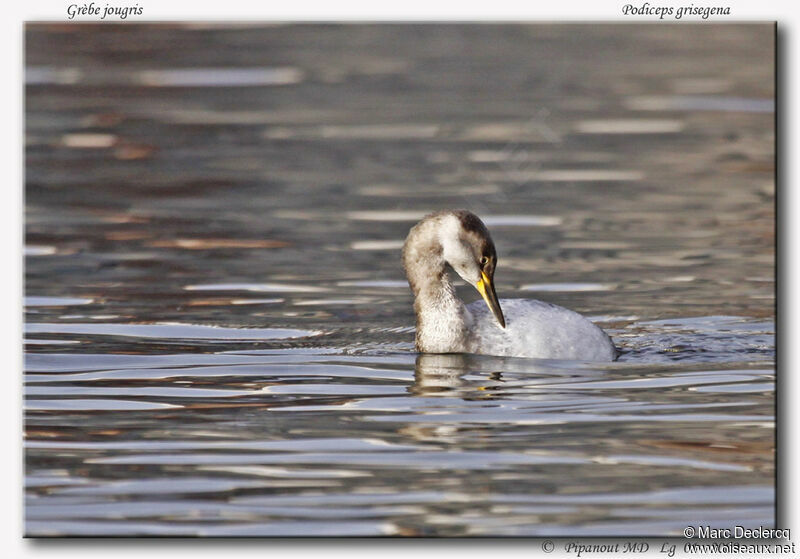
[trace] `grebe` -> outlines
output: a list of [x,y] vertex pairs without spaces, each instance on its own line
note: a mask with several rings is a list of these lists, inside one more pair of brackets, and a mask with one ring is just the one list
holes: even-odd
[[[416,349],[424,353],[473,353],[490,355],[611,362],[617,357],[617,350],[608,335],[600,328],[578,313],[556,305],[536,300],[520,299],[506,299],[498,301],[493,280],[497,259],[495,247],[487,228],[477,216],[467,210],[445,210],[428,215],[411,229],[404,244],[402,254],[404,268],[415,299],[414,306],[416,317]],[[478,301],[465,305],[457,296],[446,271],[447,263],[463,279],[478,290],[485,303]]]

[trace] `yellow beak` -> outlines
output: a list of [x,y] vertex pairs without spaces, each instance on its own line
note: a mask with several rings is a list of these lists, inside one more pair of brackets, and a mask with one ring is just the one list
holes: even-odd
[[494,316],[502,328],[505,328],[505,321],[495,290],[492,278],[487,276],[485,272],[481,271],[481,279],[477,282],[476,287]]

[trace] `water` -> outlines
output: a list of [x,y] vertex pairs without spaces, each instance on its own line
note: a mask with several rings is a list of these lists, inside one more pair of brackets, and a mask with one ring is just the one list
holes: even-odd
[[[29,535],[678,535],[686,525],[774,527],[774,233],[773,26],[589,26],[340,26],[36,25],[26,28],[25,532]],[[407,230],[428,210],[466,206],[485,218],[498,248],[497,290],[501,298],[536,297],[583,312],[607,330],[624,354],[611,365],[461,355],[421,357],[414,352],[412,303],[398,257]],[[463,284],[458,291],[469,302],[479,296]]]

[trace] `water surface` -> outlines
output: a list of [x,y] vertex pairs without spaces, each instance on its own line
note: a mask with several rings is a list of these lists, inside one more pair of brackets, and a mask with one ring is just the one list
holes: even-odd
[[[685,26],[549,25],[240,26],[35,24],[26,28],[25,385],[26,535],[343,535],[679,535],[686,525],[774,527],[774,232],[773,27],[766,25]],[[606,329],[623,352],[618,362],[607,365],[465,355],[416,355],[412,303],[398,254],[409,227],[429,210],[467,207],[485,218],[498,249],[497,291],[502,298],[535,297],[581,311]],[[479,296],[463,284],[458,291],[469,302]]]

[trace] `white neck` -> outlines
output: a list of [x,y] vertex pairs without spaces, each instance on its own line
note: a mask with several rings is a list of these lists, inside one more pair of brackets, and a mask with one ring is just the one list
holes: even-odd
[[468,312],[460,299],[456,296],[455,291],[444,269],[442,274],[437,281],[431,281],[416,292],[414,307],[417,319],[416,344],[419,351],[427,353],[459,353],[467,351],[467,324],[469,320]]
[[404,264],[409,282],[415,297],[414,307],[416,315],[416,346],[419,351],[427,353],[458,353],[467,351],[467,326],[471,317],[461,300],[457,297],[446,271],[442,245],[435,231],[438,224],[423,222],[412,230],[405,244],[403,254]]

